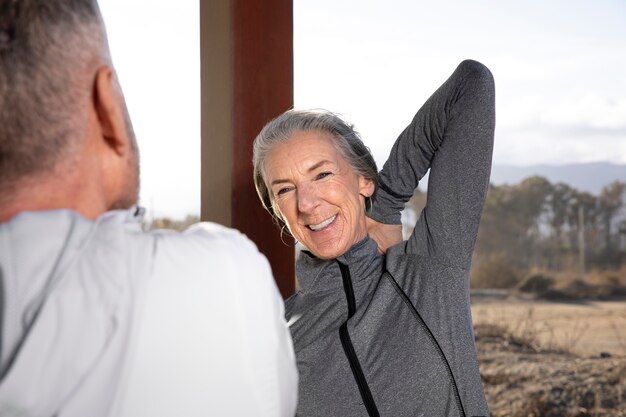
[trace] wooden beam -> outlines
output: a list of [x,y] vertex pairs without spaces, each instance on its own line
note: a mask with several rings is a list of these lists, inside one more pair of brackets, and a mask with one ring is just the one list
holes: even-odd
[[253,240],[269,260],[279,288],[285,298],[295,291],[293,241],[285,236],[281,241],[280,231],[262,207],[254,189],[252,167],[252,142],[265,123],[293,106],[293,0],[201,0],[202,123],[202,193],[201,216],[203,220],[216,220],[240,230]]

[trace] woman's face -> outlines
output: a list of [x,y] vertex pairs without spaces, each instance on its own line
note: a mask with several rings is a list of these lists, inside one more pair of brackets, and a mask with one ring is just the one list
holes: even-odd
[[317,257],[324,259],[331,259],[340,256],[367,235],[365,219],[365,199],[374,193],[374,183],[357,174],[336,149],[333,136],[328,133],[319,131],[307,131],[294,133],[287,142],[275,145],[268,155],[265,162],[265,179],[274,202],[274,209],[278,211],[286,223],[292,235]]

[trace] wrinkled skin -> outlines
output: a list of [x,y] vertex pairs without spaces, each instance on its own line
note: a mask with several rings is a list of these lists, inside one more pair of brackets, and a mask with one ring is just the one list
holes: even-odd
[[275,145],[268,155],[265,162],[265,179],[271,194],[275,212],[284,220],[292,235],[316,256],[322,259],[333,259],[345,253],[355,244],[367,236],[365,209],[365,199],[373,194],[375,186],[373,182],[357,174],[336,149],[333,136],[327,133],[318,131],[302,131],[294,133],[287,142]]

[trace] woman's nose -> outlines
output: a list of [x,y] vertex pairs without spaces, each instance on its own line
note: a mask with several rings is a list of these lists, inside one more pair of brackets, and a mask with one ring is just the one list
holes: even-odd
[[318,200],[319,201],[315,187],[309,184],[305,184],[307,185],[300,186],[297,191],[298,205],[298,209],[300,212],[307,213],[311,212],[318,204]]

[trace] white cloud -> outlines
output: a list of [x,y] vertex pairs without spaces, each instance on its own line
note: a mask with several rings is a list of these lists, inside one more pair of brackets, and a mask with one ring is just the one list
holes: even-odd
[[605,97],[595,93],[589,93],[579,97],[570,97],[563,99],[558,99],[550,106],[545,106],[541,115],[540,121],[546,125],[551,126],[578,127],[588,127],[598,129],[622,129],[626,128],[626,97],[613,101]]
[[537,164],[553,164],[578,163],[601,161],[626,164],[626,136],[616,137],[612,134],[599,131],[589,132],[583,135],[571,131],[555,129],[549,130],[538,128],[529,128],[506,131],[497,130],[494,152],[494,162],[501,164],[526,165]]

